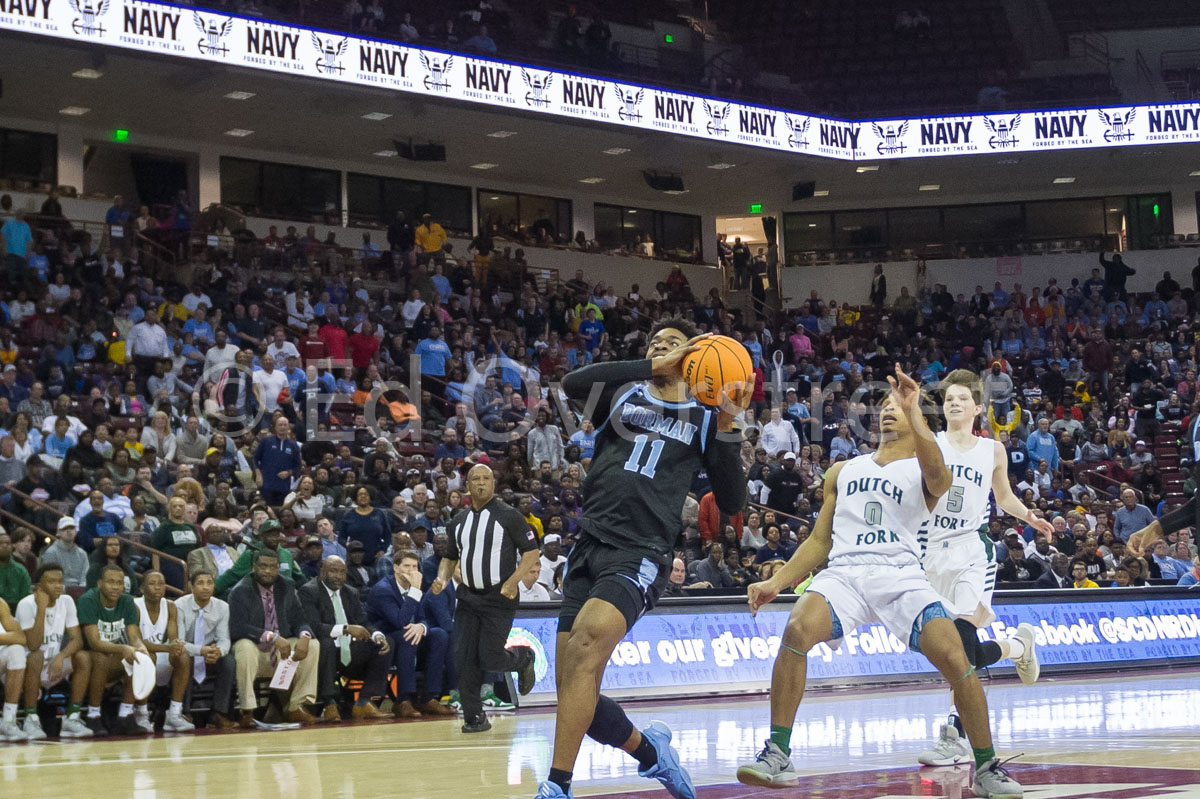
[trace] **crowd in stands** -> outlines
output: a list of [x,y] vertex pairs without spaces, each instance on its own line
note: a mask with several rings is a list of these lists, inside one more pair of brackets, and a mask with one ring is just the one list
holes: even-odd
[[[1196,582],[1200,561],[1187,533],[1172,535],[1144,554],[1126,548],[1128,537],[1196,487],[1164,481],[1163,469],[1189,465],[1200,389],[1192,322],[1200,296],[1165,274],[1151,296],[1128,295],[1119,255],[1065,286],[1002,286],[954,298],[942,285],[903,287],[892,297],[880,267],[867,305],[813,297],[771,319],[725,307],[718,290],[696,299],[680,269],[648,294],[589,281],[583,273],[543,289],[477,247],[471,263],[455,261],[428,218],[414,237],[388,235],[386,286],[371,259],[322,257],[321,248],[281,248],[278,264],[242,264],[221,252],[193,258],[162,275],[140,264],[134,244],[106,241],[94,250],[59,226],[32,227],[18,214],[3,221],[6,280],[0,302],[0,571],[0,594],[30,646],[26,674],[21,702],[7,702],[26,736],[41,732],[35,708],[40,690],[68,680],[65,735],[147,731],[147,710],[123,696],[116,717],[100,718],[100,698],[123,658],[143,649],[159,663],[159,685],[171,694],[165,729],[190,729],[182,710],[205,674],[215,683],[214,724],[254,726],[255,680],[270,675],[271,654],[305,653],[282,715],[298,723],[378,716],[383,674],[400,676],[392,713],[406,718],[453,713],[447,600],[427,591],[446,548],[449,521],[469,503],[464,474],[476,463],[492,467],[499,497],[522,512],[542,546],[542,568],[520,588],[523,601],[555,600],[575,535],[597,433],[557,387],[567,371],[592,362],[643,357],[649,325],[672,314],[743,341],[755,364],[755,385],[742,452],[751,502],[735,517],[721,513],[702,473],[685,505],[667,596],[730,593],[773,573],[808,535],[823,500],[822,476],[833,462],[874,451],[880,433],[870,410],[893,363],[931,387],[949,370],[966,367],[982,374],[986,413],[979,433],[1004,442],[1015,492],[1055,527],[1051,541],[998,516],[990,522],[1001,586],[1080,587]],[[339,711],[338,677],[363,680],[358,700]],[[1163,442],[1182,441],[1187,461],[1163,463]],[[732,264],[750,257],[735,241]]]

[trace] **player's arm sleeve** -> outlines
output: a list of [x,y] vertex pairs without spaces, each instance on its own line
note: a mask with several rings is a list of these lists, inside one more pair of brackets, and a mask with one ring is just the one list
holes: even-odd
[[562,389],[571,400],[584,400],[588,398],[597,384],[603,385],[606,390],[614,390],[624,384],[647,380],[653,376],[650,359],[643,360],[597,363],[572,371],[565,376],[562,383]]
[[716,424],[712,423],[708,432],[709,440],[704,446],[704,462],[717,506],[725,514],[731,516],[741,512],[745,506],[747,494],[747,483],[741,460],[741,447],[739,441],[724,440],[716,434]]

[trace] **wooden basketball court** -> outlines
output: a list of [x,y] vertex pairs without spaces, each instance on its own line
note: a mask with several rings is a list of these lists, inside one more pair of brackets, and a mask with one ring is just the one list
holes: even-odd
[[[318,797],[433,799],[532,797],[550,765],[554,715],[532,711],[493,716],[494,729],[481,735],[462,735],[457,721],[380,722],[301,730],[163,735],[148,739],[109,739],[93,742],[44,742],[0,746],[0,798],[102,797],[116,799],[314,799]],[[1075,679],[1046,679],[1031,688],[1007,681],[988,687],[997,751],[1004,757],[1022,754],[1010,767],[1031,799],[1138,799],[1154,797],[1200,799],[1200,671],[1113,673]],[[918,769],[914,758],[936,732],[947,710],[948,691],[933,687],[918,690],[814,693],[801,707],[793,737],[793,760],[802,775],[800,787],[779,792],[744,787],[732,779],[737,763],[753,756],[769,733],[766,698],[630,705],[632,719],[640,726],[660,718],[674,730],[676,744],[699,789],[701,799],[775,795],[854,799],[971,796],[969,768]],[[658,785],[637,777],[635,762],[622,753],[586,741],[575,774],[576,795],[668,796]]]

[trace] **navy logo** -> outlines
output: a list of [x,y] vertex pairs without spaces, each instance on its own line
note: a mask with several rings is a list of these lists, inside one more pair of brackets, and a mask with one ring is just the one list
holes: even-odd
[[551,101],[546,94],[553,83],[554,73],[547,73],[540,75],[535,72],[531,73],[522,67],[521,73],[525,84],[529,87],[530,91],[526,93],[525,98],[527,105],[544,107],[549,105]]
[[1103,135],[1105,141],[1111,143],[1131,140],[1134,136],[1130,126],[1136,114],[1136,108],[1131,108],[1126,114],[1122,115],[1116,112],[1108,113],[1101,109],[1097,109],[1098,115],[1108,128]]
[[998,121],[985,117],[984,122],[993,135],[988,141],[990,147],[997,149],[1011,148],[1017,146],[1019,140],[1013,135],[1020,123],[1021,115],[1016,115],[1007,121],[1002,119]]
[[710,120],[705,127],[710,135],[719,135],[723,136],[728,134],[728,129],[726,125],[730,112],[731,105],[728,102],[723,105],[711,104],[705,99],[704,104],[705,110]]
[[223,40],[231,31],[233,26],[233,18],[228,18],[219,25],[215,17],[207,21],[198,13],[194,11],[193,16],[196,27],[202,33],[203,37],[197,44],[199,52],[206,55],[218,55],[224,57],[229,51],[228,47],[224,45]]
[[644,89],[640,88],[635,91],[631,88],[626,90],[617,84],[613,84],[616,94],[622,105],[618,112],[619,117],[624,121],[639,121],[642,116],[639,107],[644,95]]
[[788,139],[789,146],[798,149],[803,148],[807,148],[809,144],[805,137],[812,121],[811,117],[806,117],[802,121],[796,120],[785,114],[785,123],[791,132]]
[[425,89],[435,91],[449,91],[450,87],[449,78],[449,72],[453,65],[454,57],[450,56],[441,57],[431,56],[422,51],[420,55],[420,61],[429,74],[423,81]]
[[897,128],[890,125],[885,128],[876,123],[872,123],[872,127],[875,134],[880,141],[877,147],[877,152],[881,155],[889,155],[905,151],[906,147],[901,139],[907,132],[910,123],[906,120]]
[[311,38],[314,46],[321,55],[316,62],[316,67],[319,73],[331,74],[344,72],[344,68],[340,64],[340,58],[346,51],[348,44],[348,38],[342,38],[339,42],[336,38],[323,39],[312,31]]
[[99,0],[99,2],[92,2],[88,0],[69,0],[69,6],[80,16],[72,21],[72,28],[75,33],[89,36],[94,35],[103,35],[106,31],[102,24],[100,18],[107,12],[111,0]]

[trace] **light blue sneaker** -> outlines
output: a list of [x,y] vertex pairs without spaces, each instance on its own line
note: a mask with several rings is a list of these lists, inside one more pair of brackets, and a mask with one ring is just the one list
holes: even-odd
[[548,780],[540,783],[538,791],[534,799],[573,799],[573,794],[569,792],[565,794],[560,787],[556,784]]
[[642,731],[642,735],[652,744],[658,755],[658,762],[648,770],[639,770],[639,776],[657,779],[674,799],[696,799],[696,792],[689,775],[680,763],[677,751],[671,746],[672,734],[669,728],[661,721],[655,721]]

